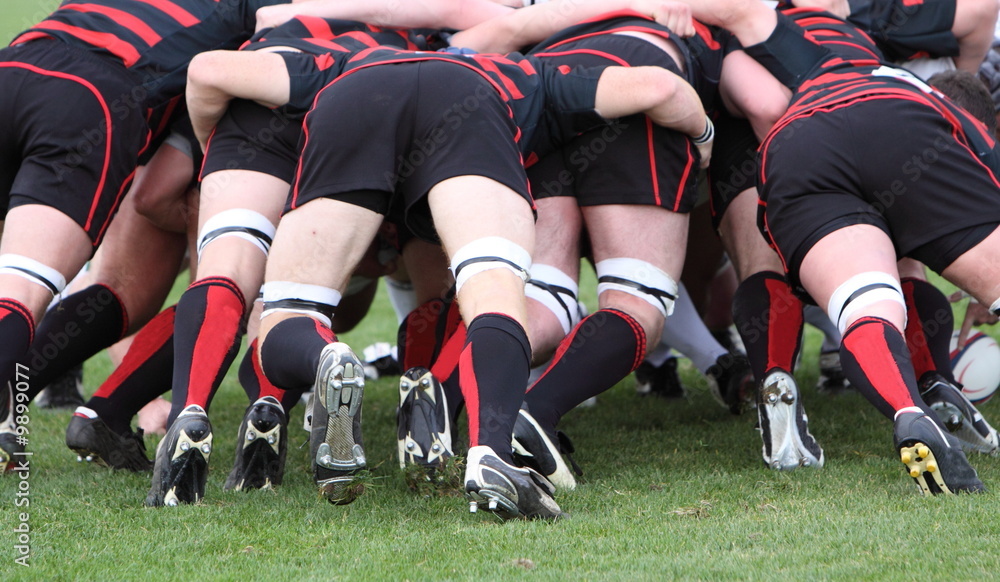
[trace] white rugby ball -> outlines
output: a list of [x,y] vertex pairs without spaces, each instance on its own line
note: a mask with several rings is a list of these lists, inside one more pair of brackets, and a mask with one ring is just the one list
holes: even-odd
[[992,337],[981,332],[975,332],[970,335],[964,347],[956,350],[957,341],[959,331],[954,331],[951,342],[951,362],[955,379],[963,386],[963,392],[970,401],[977,405],[985,402],[991,398],[1000,386],[1000,347]]

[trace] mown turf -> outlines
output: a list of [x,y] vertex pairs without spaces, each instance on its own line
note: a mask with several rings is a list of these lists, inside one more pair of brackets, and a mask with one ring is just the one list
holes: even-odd
[[[731,579],[974,580],[995,578],[1000,568],[996,542],[1000,537],[1000,495],[923,498],[892,453],[890,423],[855,393],[828,398],[815,393],[817,334],[810,330],[799,378],[815,435],[826,449],[825,469],[776,474],[762,466],[754,416],[733,417],[712,402],[699,375],[686,366],[681,370],[692,396],[681,403],[636,397],[631,377],[600,398],[597,407],[571,412],[562,426],[574,439],[585,474],[577,491],[557,496],[570,518],[557,523],[499,522],[486,512],[470,515],[461,497],[412,494],[396,464],[394,425],[396,389],[393,379],[369,382],[364,406],[366,450],[373,469],[368,491],[351,506],[335,507],[318,498],[309,478],[300,406],[292,412],[291,448],[284,484],[275,490],[228,494],[221,489],[232,462],[234,442],[246,400],[231,372],[211,409],[216,444],[205,502],[197,506],[151,509],[142,507],[150,478],[79,463],[62,442],[69,413],[30,409],[28,496],[17,498],[21,479],[8,475],[0,480],[0,574],[7,580],[383,580],[494,579],[598,580]],[[357,348],[394,337],[394,321],[383,295],[378,296],[375,315],[344,339]],[[40,18],[56,2],[10,1],[5,5],[0,34],[4,40]],[[1000,490],[1000,459],[975,456],[973,461],[987,487]],[[27,513],[30,568],[14,564],[21,513]],[[92,391],[111,370],[104,354],[87,363],[87,391]],[[1000,420],[1000,405],[993,401],[982,408],[989,419]],[[158,439],[146,440],[151,452]]]
[[[827,463],[823,470],[776,473],[762,466],[754,415],[734,417],[713,403],[700,376],[685,364],[681,370],[692,397],[679,403],[635,396],[631,377],[598,399],[598,406],[567,415],[563,427],[574,439],[585,474],[578,490],[557,496],[569,519],[556,523],[499,522],[487,512],[469,515],[464,498],[411,493],[396,463],[394,425],[396,386],[391,378],[368,383],[365,402],[365,445],[372,471],[367,492],[351,506],[335,507],[318,498],[309,478],[300,406],[294,409],[285,483],[276,490],[226,494],[221,487],[231,466],[238,423],[247,400],[230,373],[211,411],[216,436],[206,500],[198,506],[152,509],[142,507],[150,478],[79,463],[61,441],[69,413],[31,410],[30,507],[14,508],[17,478],[0,479],[0,505],[9,524],[0,535],[0,547],[13,575],[44,579],[175,579],[183,575],[207,579],[503,579],[524,576],[552,579],[900,579],[913,577],[964,580],[994,576],[1000,564],[994,542],[1000,535],[997,494],[923,499],[891,451],[891,424],[858,395],[822,396],[815,393],[817,335],[809,330],[800,379],[815,435],[825,447]],[[344,339],[358,347],[392,336],[393,322],[383,295],[376,302],[377,315]],[[27,508],[31,532],[30,570],[14,565],[17,514]],[[1000,459],[976,456],[972,459],[987,487],[1000,488]],[[110,371],[103,354],[86,366],[89,391]],[[982,407],[988,417],[1000,417],[996,403]]]

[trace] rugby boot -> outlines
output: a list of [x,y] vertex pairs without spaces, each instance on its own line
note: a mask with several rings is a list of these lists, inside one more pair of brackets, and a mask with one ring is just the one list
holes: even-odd
[[313,402],[310,437],[310,456],[314,478],[322,496],[335,505],[352,503],[364,491],[364,485],[355,477],[367,465],[362,443],[361,426],[362,412],[361,408],[365,383],[363,364],[345,343],[336,342],[327,345],[322,352],[313,389]]
[[224,485],[224,490],[243,490],[268,488],[282,483],[287,447],[287,418],[278,400],[271,396],[265,396],[252,403],[247,409],[239,428],[234,465]]
[[912,412],[903,412],[897,415],[894,424],[894,444],[900,459],[924,495],[948,494],[984,492],[985,487],[968,461],[957,438],[944,430],[937,420],[917,409]]
[[471,513],[481,508],[489,510],[503,519],[557,519],[564,515],[553,497],[556,488],[540,474],[529,468],[519,468],[508,464],[499,458],[491,448],[486,446],[476,446],[469,449],[465,477],[465,489]]
[[526,409],[521,408],[515,423],[513,437],[514,460],[520,465],[531,468],[545,477],[558,489],[573,490],[576,486],[576,479],[562,456],[564,452],[570,460],[576,473],[582,476],[582,472],[570,456],[575,451],[571,442],[563,433],[542,428]]
[[94,462],[99,465],[136,472],[147,471],[153,467],[152,461],[148,458],[141,428],[126,435],[121,435],[110,429],[105,422],[90,410],[84,407],[78,407],[67,427],[65,440],[67,447],[76,452],[78,461]]
[[213,434],[210,422],[204,410],[199,405],[190,405],[179,414],[159,444],[155,458],[151,487],[146,500],[147,506],[176,506],[182,503],[196,503],[203,498],[207,477],[209,457],[212,451]]
[[680,380],[677,370],[677,358],[669,357],[659,368],[644,360],[635,371],[636,385],[636,392],[640,395],[653,395],[668,399],[680,399],[686,397],[686,390]]
[[40,391],[34,400],[35,404],[40,408],[47,409],[69,409],[84,405],[85,401],[82,394],[83,386],[83,368],[82,364],[73,367]]
[[17,434],[17,426],[15,422],[14,399],[11,386],[8,382],[6,386],[0,387],[0,475],[13,470],[16,464],[15,455],[24,452],[25,437]]
[[935,413],[946,429],[960,441],[964,451],[996,455],[1000,449],[997,432],[984,418],[981,414],[962,392],[961,388],[949,382],[937,372],[927,372],[922,378],[919,384],[921,398]]
[[741,355],[723,354],[706,372],[706,377],[710,391],[716,401],[735,415],[739,415],[745,410],[754,407],[754,399],[755,385],[748,359]]
[[820,354],[819,361],[819,365],[820,373],[817,384],[817,391],[822,394],[826,394],[835,395],[851,389],[852,387],[849,381],[846,377],[841,366],[839,350],[832,351]]
[[757,406],[759,425],[763,442],[763,460],[768,467],[778,470],[791,470],[800,467],[820,468],[824,465],[824,455],[822,449],[808,430],[808,419],[801,402],[798,389],[793,377],[780,369],[773,369],[767,375],[762,383],[758,396]]
[[399,383],[399,405],[397,411],[397,442],[400,467],[405,470],[408,465],[416,465],[426,471],[429,478],[433,478],[434,472],[453,456],[451,425],[448,410],[447,398],[440,383],[428,369],[421,367],[414,367],[406,371],[401,377]]

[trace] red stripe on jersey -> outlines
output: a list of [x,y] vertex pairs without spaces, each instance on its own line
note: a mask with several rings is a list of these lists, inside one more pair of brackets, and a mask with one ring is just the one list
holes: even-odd
[[39,31],[29,31],[17,37],[11,42],[10,46],[18,45],[33,40],[44,38],[54,38],[50,35]]
[[[135,177],[136,170],[134,169],[122,183],[116,196],[113,208],[117,209],[120,205],[122,199]],[[109,212],[106,219],[99,230],[98,234],[95,238],[94,246],[96,247],[102,239],[114,216],[115,212]],[[95,197],[85,228],[89,230],[91,226],[98,205],[99,199]],[[143,150],[146,150],[144,145]]]
[[105,49],[122,60],[128,68],[137,62],[141,56],[135,47],[131,44],[110,33],[97,32],[73,26],[56,21],[45,20],[37,25],[33,29],[60,31],[75,37],[93,46]]
[[711,32],[706,25],[703,24],[696,20],[692,20],[696,31],[697,36],[701,39],[710,50],[720,50],[722,45],[712,36]]
[[304,39],[311,44],[324,48],[337,51],[338,52],[350,52],[348,49],[339,44],[332,41],[318,38]]
[[667,40],[673,41],[669,32],[638,26],[624,26],[613,29],[595,32],[576,36],[551,45],[547,48],[553,49],[562,45],[593,37],[602,37],[606,35],[625,32],[635,32],[648,34],[660,37]]
[[168,0],[135,0],[154,7],[168,15],[184,27],[189,27],[201,23],[200,19],[196,17],[189,12],[179,6]]
[[504,87],[513,99],[520,99],[524,97],[512,79],[502,74],[500,70],[495,63],[488,59],[483,58],[479,55],[474,55],[472,58],[484,69],[495,74],[500,80]]
[[309,37],[319,39],[329,39],[335,36],[327,21],[321,18],[305,16],[299,16],[295,18],[308,30]]
[[89,90],[96,98],[104,114],[104,123],[109,132],[106,139],[104,162],[97,188],[93,195],[94,202],[91,211],[84,229],[89,231],[94,211],[103,191],[107,178],[112,148],[112,143],[110,132],[113,125],[110,110],[102,95],[92,83],[80,77],[57,71],[49,71],[29,64],[14,62],[0,63],[0,67],[8,67],[21,68],[37,74],[68,80],[79,84]]
[[[587,54],[610,60],[620,66],[629,67],[630,65],[627,61],[615,55],[592,49],[575,49],[573,50],[554,52],[549,52],[539,53],[533,56],[545,58],[546,57],[555,57],[571,55]],[[562,72],[562,66],[558,69]]]
[[683,198],[686,183],[694,167],[695,158],[692,143],[688,139],[686,143],[687,156],[687,160],[684,171],[681,177],[677,192],[675,197],[675,201],[673,209],[676,213],[680,207],[680,203]]
[[649,117],[645,117],[647,137],[647,151],[648,155],[651,181],[655,205],[659,206],[661,202],[654,144],[654,132],[651,119]]
[[99,5],[91,4],[70,4],[63,7],[66,10],[71,10],[88,13],[94,13],[101,14],[110,18],[118,24],[128,29],[138,35],[147,44],[151,46],[163,38],[141,19],[121,10]]
[[348,37],[354,39],[368,47],[375,47],[380,46],[369,34],[356,31],[352,31],[341,34],[340,36]]

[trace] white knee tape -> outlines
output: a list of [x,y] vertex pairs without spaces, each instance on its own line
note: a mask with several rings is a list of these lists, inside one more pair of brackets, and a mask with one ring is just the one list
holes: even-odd
[[257,246],[267,256],[277,228],[260,213],[246,209],[231,209],[219,213],[207,220],[200,232],[197,247],[199,257],[207,245],[213,241],[223,237],[231,236],[243,239]]
[[457,251],[451,259],[451,270],[456,280],[456,294],[472,276],[489,270],[501,268],[506,269],[514,273],[524,281],[528,281],[528,270],[531,265],[531,257],[528,251],[508,239],[494,236],[481,238],[469,243]]
[[0,258],[0,273],[19,276],[48,289],[54,296],[59,294],[66,288],[66,281],[64,276],[56,270],[28,257],[14,254],[2,254]]
[[342,297],[340,292],[335,289],[314,285],[282,281],[266,282],[262,288],[264,307],[261,317],[265,317],[273,313],[282,312],[303,314],[319,319],[329,327],[332,323],[333,310],[339,303]]
[[852,314],[861,309],[881,301],[893,301],[901,305],[905,313],[906,307],[904,298],[899,281],[888,273],[872,271],[859,274],[850,278],[838,287],[831,296],[827,309],[828,316],[837,324],[841,334],[845,331],[847,320]]
[[598,279],[598,295],[606,291],[614,290],[626,293],[642,299],[658,309],[665,318],[673,312],[674,304],[679,292],[678,283],[666,273],[648,262],[631,258],[614,258],[600,261],[596,264],[595,268]]
[[578,302],[578,284],[569,276],[554,266],[536,263],[531,266],[530,273],[531,277],[525,289],[526,296],[539,302],[556,316],[560,323],[565,334],[569,333],[582,318]]

